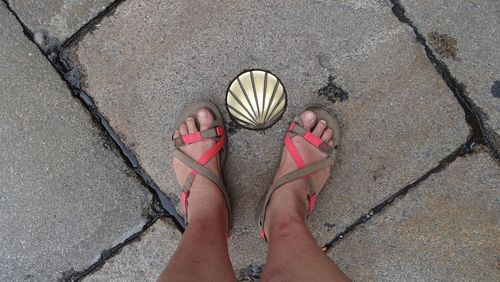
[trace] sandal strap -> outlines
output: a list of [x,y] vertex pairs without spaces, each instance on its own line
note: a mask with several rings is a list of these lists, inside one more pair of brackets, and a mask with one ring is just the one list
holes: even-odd
[[218,186],[221,191],[223,191],[223,194],[226,194],[224,190],[225,186],[221,178],[214,173],[203,165],[197,162],[193,159],[181,151],[177,150],[173,152],[173,156],[183,162],[184,164],[192,169],[192,172],[187,176],[184,184],[182,188],[182,191],[188,194],[195,175],[199,174],[204,177],[208,179]]
[[199,132],[193,133],[187,135],[179,136],[173,139],[173,144],[175,148],[179,148],[185,145],[186,145],[202,141],[215,138],[220,137],[224,134],[223,129],[221,126],[216,126]]
[[[264,201],[264,205],[260,217],[261,232],[260,235],[262,239],[267,241],[263,226],[267,207],[274,192],[285,184],[292,181],[302,178],[305,180],[308,197],[308,213],[310,214],[314,209],[316,202],[316,194],[314,184],[310,176],[310,174],[318,170],[334,165],[335,159],[335,153],[336,147],[333,148],[319,138],[303,127],[301,119],[296,117],[289,127],[288,133],[285,136],[284,144],[286,149],[290,154],[296,165],[297,169],[285,175],[274,181],[269,190]],[[293,142],[291,138],[298,135],[301,136],[308,142],[328,155],[326,159],[320,161],[306,166],[302,157],[295,144]]]
[[[272,194],[273,192],[287,183],[309,175],[314,172],[321,169],[325,168],[334,164],[334,159],[330,157],[318,162],[296,170],[286,174],[275,181],[273,183],[270,188]],[[270,199],[270,194],[269,197]]]
[[335,144],[336,140],[333,140],[333,136],[332,139],[333,143],[334,141],[334,146],[332,147],[323,141],[318,137],[310,132],[310,131],[306,129],[295,121],[293,122],[292,122],[289,128],[289,133],[287,134],[291,137],[293,137],[297,135],[302,137],[311,144],[322,151],[323,152],[329,155],[331,155],[336,145]]
[[265,213],[273,193],[287,183],[304,177],[305,182],[308,187],[308,199],[309,203],[308,208],[308,212],[309,214],[314,210],[316,202],[316,194],[313,189],[313,183],[309,175],[316,171],[333,165],[335,160],[333,156],[330,157],[318,162],[293,171],[285,175],[274,181],[269,190],[264,201],[264,205],[261,210],[260,221],[261,231],[260,236],[262,239],[267,241],[263,226],[264,225]]
[[[172,155],[181,161],[187,166],[192,169],[191,173],[186,178],[182,187],[181,199],[186,221],[187,224],[187,199],[189,196],[190,189],[196,175],[199,174],[213,182],[217,186],[224,196],[229,211],[229,198],[224,184],[222,178],[204,166],[208,161],[218,154],[224,148],[225,140],[223,127],[218,126],[202,132],[198,132],[201,137],[208,136],[214,136],[211,138],[218,138],[219,140],[211,147],[197,160],[195,160],[177,148],[173,150]],[[191,144],[182,139],[177,139],[186,142],[183,144]],[[198,140],[190,143],[198,142],[202,140]],[[195,136],[197,134],[189,134]]]

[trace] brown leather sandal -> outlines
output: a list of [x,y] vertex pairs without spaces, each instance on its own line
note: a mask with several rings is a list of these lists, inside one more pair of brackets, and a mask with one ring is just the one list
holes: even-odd
[[[267,238],[264,229],[264,225],[266,210],[272,195],[276,190],[285,184],[300,178],[305,180],[309,203],[308,208],[309,216],[314,209],[317,195],[320,187],[316,187],[310,176],[311,173],[329,166],[333,166],[335,162],[340,136],[340,129],[337,121],[335,117],[329,110],[318,104],[310,104],[303,109],[293,120],[290,124],[288,131],[285,136],[284,140],[285,148],[290,154],[297,165],[297,169],[274,181],[260,206],[257,222],[261,238],[267,242]],[[315,113],[318,120],[325,120],[327,123],[327,127],[332,129],[333,133],[332,139],[334,143],[334,147],[332,147],[304,128],[304,124],[300,116],[304,111],[311,111]],[[301,155],[291,139],[296,136],[301,136],[313,146],[327,154],[327,158],[318,162],[306,166]]]
[[[187,135],[176,137],[173,141],[174,150],[173,151],[173,157],[178,159],[192,169],[191,173],[187,176],[182,187],[181,198],[184,217],[186,225],[188,222],[187,208],[190,189],[195,177],[199,174],[213,182],[219,188],[225,199],[228,210],[228,238],[232,227],[231,208],[228,193],[222,178],[218,176],[204,166],[207,162],[215,156],[220,153],[221,159],[221,169],[225,160],[225,154],[227,145],[225,141],[225,130],[222,116],[216,106],[209,102],[198,102],[189,106],[183,110],[177,119],[175,128],[178,129],[181,123],[185,122],[188,117],[195,117],[197,112],[203,108],[209,110],[214,116],[214,120],[208,129]],[[201,141],[214,138],[217,142],[209,149],[196,161],[180,150],[182,146]]]

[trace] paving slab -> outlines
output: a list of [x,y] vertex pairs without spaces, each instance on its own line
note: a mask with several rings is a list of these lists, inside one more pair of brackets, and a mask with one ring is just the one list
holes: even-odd
[[[401,0],[400,2],[406,11],[406,15],[412,20],[414,24],[427,39],[430,46],[435,52],[439,59],[445,62],[454,77],[466,86],[466,93],[485,114],[485,121],[488,128],[500,136],[500,53],[498,49],[500,42],[500,1],[494,0],[479,1],[421,0]],[[500,140],[494,140],[496,149],[500,151]]]
[[84,25],[106,8],[114,0],[46,0],[42,1],[30,0],[6,0],[11,7],[30,30],[36,34],[38,43],[44,48],[49,48],[51,45],[64,42],[68,38],[80,29]]
[[155,281],[173,254],[180,240],[181,235],[173,223],[166,219],[159,219],[155,224],[150,227],[143,233],[139,239],[127,245],[115,256],[106,262],[103,267],[83,279],[83,281]]
[[[223,110],[226,90],[231,80],[245,69],[260,68],[271,71],[281,79],[288,94],[289,103],[283,119],[267,130],[258,132],[230,127],[226,181],[231,190],[235,228],[230,243],[230,253],[237,270],[251,264],[260,265],[265,258],[266,244],[259,241],[254,221],[255,205],[270,185],[281,154],[281,141],[287,124],[294,114],[308,102],[318,102],[333,109],[339,117],[342,133],[339,157],[333,177],[319,199],[316,214],[311,218],[310,225],[320,245],[329,242],[336,234],[390,195],[417,179],[466,140],[468,130],[463,111],[405,25],[398,21],[384,1],[345,1],[334,3],[322,1],[286,1],[278,3],[255,3],[247,1],[206,1],[202,3],[191,1],[141,1],[129,0],[120,5],[112,16],[103,19],[99,28],[70,48],[71,56],[82,72],[84,90],[93,97],[98,107],[125,142],[136,154],[141,164],[159,186],[178,204],[180,191],[171,167],[170,139],[175,118],[186,105],[197,100],[211,100]],[[347,100],[336,99],[335,92],[348,92]]]
[[500,164],[485,152],[456,160],[445,170],[430,177],[402,198],[397,200],[384,211],[356,229],[332,248],[329,254],[350,277],[356,281],[500,281],[498,262],[500,229],[499,225],[500,203]]
[[11,13],[0,3],[0,101],[0,281],[55,281],[72,272],[85,269],[98,259],[101,252],[112,247],[134,233],[141,230],[145,222],[151,196],[125,164],[91,120],[90,115],[78,101],[72,97],[71,92],[51,65],[34,44],[26,38],[21,27]]

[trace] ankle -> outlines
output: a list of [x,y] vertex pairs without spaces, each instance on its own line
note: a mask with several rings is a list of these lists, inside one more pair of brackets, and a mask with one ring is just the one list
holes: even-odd
[[200,186],[192,187],[190,195],[188,199],[188,211],[187,215],[189,224],[201,225],[202,222],[207,222],[211,225],[224,226],[222,227],[227,228],[228,217],[229,217],[226,203],[224,198],[219,189],[212,185],[208,186]]
[[224,209],[220,208],[221,209],[199,210],[191,215],[188,215],[188,229],[201,231],[206,236],[212,233],[227,233],[228,223],[228,217],[227,208],[224,207]]
[[266,211],[266,216],[264,224],[264,229],[267,235],[274,231],[279,230],[283,231],[287,227],[294,224],[301,224],[303,226],[308,213],[307,208],[308,201],[307,200],[307,193],[299,180],[299,182],[294,182],[288,183],[274,192],[272,196]]
[[193,206],[188,208],[188,218],[189,222],[194,221],[202,221],[217,222],[222,221],[227,222],[228,214],[227,208],[224,200],[218,199],[205,199],[205,202],[197,201],[192,201],[187,204]]
[[283,214],[275,214],[268,219],[265,220],[269,223],[266,224],[267,228],[266,233],[268,241],[271,241],[276,238],[280,238],[282,239],[286,237],[293,236],[297,234],[297,230],[304,229],[308,229],[305,225],[305,217],[301,214],[297,213],[293,213]]

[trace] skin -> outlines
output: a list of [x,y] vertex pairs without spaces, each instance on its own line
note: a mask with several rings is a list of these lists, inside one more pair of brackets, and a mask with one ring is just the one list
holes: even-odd
[[[304,180],[300,179],[286,184],[274,192],[267,209],[264,227],[269,242],[266,266],[261,276],[261,281],[351,281],[321,250],[305,224],[308,203]],[[236,281],[229,257],[226,237],[228,225],[228,213],[224,198],[216,186],[210,180],[198,175],[193,182],[189,198],[187,211],[189,224],[175,253],[157,281]],[[307,111],[301,114],[304,127],[333,147],[332,130],[326,127],[326,122],[316,120],[315,113]],[[205,108],[197,113],[196,118],[199,124],[199,129],[193,117],[187,119],[174,134],[175,137],[192,133],[207,129],[213,120],[213,115]],[[291,139],[303,157],[305,164],[310,164],[326,158],[325,154],[314,147],[298,135]],[[216,142],[212,140],[206,140],[184,146],[180,149],[194,159],[199,157]],[[296,165],[286,149],[284,150],[276,178],[296,169]],[[179,183],[183,183],[191,169],[175,158],[173,166]],[[310,175],[318,187],[323,187],[330,174],[330,168],[325,168]],[[219,155],[206,164],[207,168],[221,176]]]

